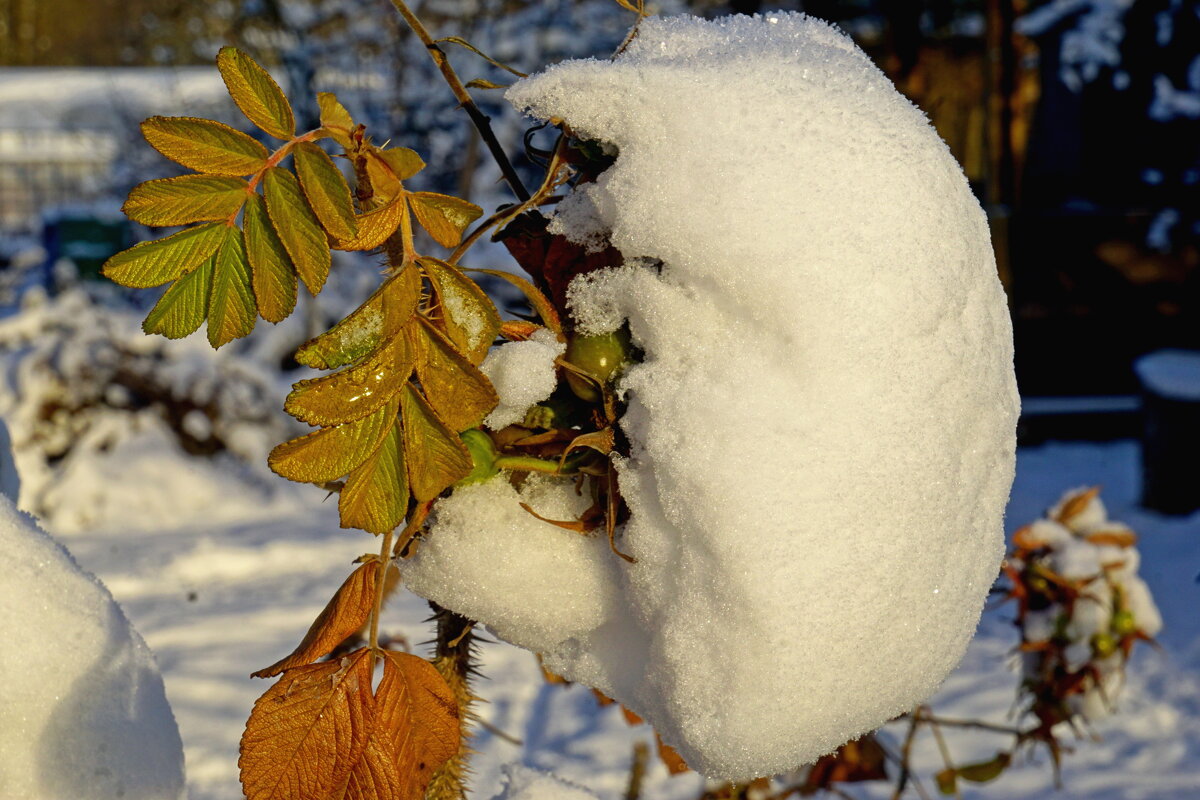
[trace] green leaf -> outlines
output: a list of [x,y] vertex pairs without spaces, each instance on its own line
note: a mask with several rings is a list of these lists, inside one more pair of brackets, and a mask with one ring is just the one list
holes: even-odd
[[403,332],[399,332],[367,359],[357,365],[330,375],[298,382],[294,386],[285,403],[285,410],[300,420],[313,425],[326,425],[339,424],[355,420],[373,412],[392,398],[412,373],[414,357],[408,338]]
[[131,191],[121,211],[134,222],[152,226],[166,226],[183,225],[202,221],[223,220],[236,214],[247,198],[248,183],[242,178],[194,174],[142,182]]
[[220,222],[212,222],[190,228],[159,240],[144,242],[110,257],[101,269],[104,275],[115,282],[131,288],[147,288],[160,285],[185,275],[198,267],[216,252],[224,239],[227,226]]
[[409,202],[418,221],[437,243],[447,248],[452,248],[458,245],[466,228],[482,215],[482,209],[467,201],[447,195],[429,192],[413,192],[408,195]]
[[345,178],[329,156],[315,144],[303,142],[296,145],[292,152],[299,181],[310,206],[323,227],[337,241],[352,239],[358,231],[349,187]]
[[229,233],[214,258],[213,267],[212,289],[209,304],[208,329],[208,339],[213,348],[218,348],[232,340],[246,336],[253,330],[256,317],[255,299],[251,287],[251,274],[241,230],[230,228]]
[[320,123],[325,130],[339,145],[348,150],[353,146],[350,135],[355,126],[352,118],[333,93],[322,92],[317,94],[320,116]]
[[143,331],[148,334],[157,333],[171,339],[183,338],[194,332],[204,321],[208,314],[214,258],[209,258],[199,267],[175,281],[165,292],[143,322]]
[[455,346],[475,365],[482,362],[501,327],[501,320],[492,302],[478,285],[455,267],[437,259],[424,257],[417,261],[430,280],[441,306],[446,333]]
[[357,233],[352,239],[341,241],[334,245],[336,249],[347,251],[360,251],[371,250],[382,245],[396,230],[401,224],[405,210],[403,198],[399,194],[386,204],[356,217]]
[[269,218],[301,279],[312,295],[318,294],[328,276],[331,260],[328,240],[317,219],[305,200],[296,177],[286,169],[275,167],[266,170],[264,181],[264,194]]
[[339,497],[339,512],[341,528],[356,528],[375,534],[383,534],[395,528],[403,521],[407,511],[409,492],[408,480],[402,442],[402,427],[398,418],[379,447],[365,462],[350,473]]
[[402,147],[379,149],[378,154],[400,181],[406,180],[418,174],[427,165],[416,151]]
[[404,457],[407,463],[411,492],[418,502],[425,502],[436,497],[445,489],[471,472],[473,463],[465,444],[438,416],[412,384],[408,382],[400,393],[403,428]]
[[248,119],[270,135],[283,140],[290,140],[295,135],[295,123],[291,107],[277,83],[264,69],[245,53],[231,46],[221,48],[217,58],[217,64],[223,80],[231,97]]
[[949,796],[958,794],[957,771],[951,768],[947,768],[936,773],[935,780],[939,792],[943,795]]
[[376,449],[391,429],[397,413],[397,404],[394,400],[367,417],[347,424],[325,428],[279,445],[268,456],[269,467],[281,476],[293,481],[319,483],[334,480],[346,475],[364,462]]
[[265,166],[268,156],[267,148],[249,136],[226,125],[212,120],[188,117],[170,117],[154,116],[141,123],[142,132],[148,143],[164,156],[184,166],[202,173],[232,176],[246,176],[257,172]]
[[422,388],[430,404],[451,429],[456,432],[475,427],[495,408],[499,401],[497,394],[485,375],[469,362],[426,320],[418,315],[409,329],[416,357],[415,366]]
[[959,778],[974,783],[984,783],[992,781],[1001,775],[1011,762],[1011,754],[1001,752],[992,759],[960,766],[955,769]]
[[356,361],[372,353],[390,336],[400,331],[416,310],[422,287],[418,269],[408,266],[385,282],[358,308],[328,331],[304,344],[296,353],[296,360],[303,365],[319,369],[334,369]]
[[252,272],[252,284],[259,314],[267,321],[277,323],[288,317],[294,309],[297,299],[297,277],[290,259],[269,220],[263,199],[255,193],[250,198],[246,206],[243,220],[245,245]]

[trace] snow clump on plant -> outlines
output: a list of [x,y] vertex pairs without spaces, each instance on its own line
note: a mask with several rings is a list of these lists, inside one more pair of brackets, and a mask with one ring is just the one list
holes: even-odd
[[[627,457],[615,457],[630,518],[618,528],[617,546],[637,562],[616,558],[603,536],[583,537],[521,514],[519,495],[501,477],[438,501],[429,537],[404,570],[413,590],[489,625],[500,636],[542,654],[549,669],[605,692],[649,721],[692,767],[709,776],[740,780],[780,772],[817,758],[927,698],[962,657],[1002,558],[1002,513],[1013,476],[1017,408],[1010,324],[983,214],[956,162],[924,118],[845,35],[812,17],[785,13],[754,17],[646,19],[628,49],[613,61],[570,60],[517,83],[507,99],[539,118],[560,118],[580,137],[600,140],[620,152],[613,166],[563,202],[551,229],[586,244],[604,228],[626,264],[576,279],[569,293],[577,332],[600,335],[626,322],[644,359],[627,367],[616,384],[627,405],[619,426],[630,443]],[[536,486],[573,496],[571,481]]]

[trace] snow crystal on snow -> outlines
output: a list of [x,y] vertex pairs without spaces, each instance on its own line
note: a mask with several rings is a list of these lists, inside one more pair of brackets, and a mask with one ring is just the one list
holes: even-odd
[[[794,13],[764,17],[647,19],[630,47],[614,61],[566,61],[513,86],[507,99],[541,118],[562,117],[576,133],[615,145],[620,156],[588,191],[585,240],[601,214],[628,266],[596,274],[572,287],[573,312],[589,334],[627,321],[644,358],[619,380],[629,407],[620,422],[632,449],[617,465],[631,516],[617,543],[638,562],[620,562],[601,537],[586,539],[528,517],[503,479],[456,492],[438,505],[438,521],[408,574],[413,589],[493,627],[500,636],[542,653],[550,669],[609,694],[647,719],[692,767],[707,775],[741,779],[783,771],[818,757],[926,699],[961,658],[1001,559],[1003,507],[1012,481],[1017,400],[1012,370],[1011,329],[983,214],[950,153],[921,115],[847,38],[826,24]],[[569,502],[575,493],[569,484],[545,486]]]
[[499,405],[485,418],[485,424],[494,431],[522,421],[530,407],[549,398],[557,383],[555,360],[565,352],[565,344],[558,341],[554,333],[545,328],[535,332],[529,340],[508,342],[490,351],[480,368],[492,383],[499,397]]
[[552,774],[511,763],[503,768],[506,789],[494,800],[597,800],[595,795]]
[[94,577],[80,569],[68,553],[7,499],[0,497],[0,552],[4,553],[6,575],[0,583],[0,624],[6,645],[0,653],[0,681],[4,688],[3,724],[0,728],[0,792],[6,800],[49,800],[53,798],[87,798],[91,800],[167,800],[184,796],[183,749],[157,666],[141,637],[134,631],[106,588]]

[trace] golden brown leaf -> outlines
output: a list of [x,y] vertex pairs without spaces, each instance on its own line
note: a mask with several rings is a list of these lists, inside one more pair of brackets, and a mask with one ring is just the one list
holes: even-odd
[[322,663],[290,669],[255,703],[241,740],[239,765],[243,790],[247,800],[325,800],[344,783],[355,765],[360,761],[374,723],[375,711],[368,651],[364,648],[338,661]]
[[370,414],[389,401],[409,377],[413,368],[412,347],[405,333],[399,332],[367,359],[340,372],[318,378],[297,382],[285,402],[285,411],[308,424],[326,426],[350,422]]
[[365,462],[350,473],[339,497],[340,527],[356,528],[375,534],[382,534],[394,529],[403,521],[407,511],[409,494],[408,480],[403,450],[401,424],[398,419],[379,447]]
[[499,270],[483,269],[466,269],[465,272],[477,272],[489,275],[504,280],[522,291],[532,307],[542,321],[544,326],[554,332],[560,341],[565,341],[559,316],[553,305],[546,296],[529,281],[521,276]]
[[426,398],[450,428],[457,432],[477,426],[483,418],[495,408],[499,401],[496,392],[484,374],[466,359],[423,316],[418,316],[408,325],[415,355],[416,371]]
[[333,93],[322,92],[317,94],[317,98],[320,111],[320,123],[327,133],[344,148],[350,149],[351,143],[350,132],[355,126],[351,116]]
[[411,492],[418,501],[423,502],[437,497],[443,490],[470,473],[473,463],[469,451],[459,437],[445,424],[410,382],[400,393],[403,424],[404,454],[408,469]]
[[245,53],[232,46],[225,46],[218,52],[217,65],[231,98],[250,121],[269,134],[283,140],[290,140],[295,132],[294,114],[285,96],[270,74]]
[[181,176],[147,181],[137,185],[130,192],[121,210],[132,221],[151,226],[170,226],[225,219],[237,213],[248,197],[248,184],[244,179],[236,177],[191,174]]
[[296,306],[298,289],[297,277],[289,256],[268,218],[263,198],[256,194],[250,196],[245,208],[243,221],[245,245],[252,270],[252,284],[259,314],[267,321],[277,323],[289,316]]
[[413,192],[408,194],[408,199],[414,214],[421,225],[437,243],[447,248],[452,248],[459,244],[466,228],[482,215],[482,209],[474,204],[456,197],[432,192]]
[[273,677],[288,669],[312,663],[333,651],[336,646],[360,629],[367,620],[373,605],[380,563],[375,559],[359,566],[347,578],[312,624],[301,642],[291,654],[268,667],[252,673],[252,677],[265,678]]
[[142,132],[148,143],[164,156],[184,166],[199,172],[217,175],[243,176],[258,172],[266,163],[269,154],[263,145],[247,135],[219,122],[200,118],[154,116],[141,123]]
[[348,474],[370,456],[390,430],[397,412],[397,404],[394,399],[375,412],[359,420],[341,425],[325,428],[279,445],[273,449],[268,458],[269,467],[283,477],[293,481],[320,483],[334,480]]
[[417,261],[430,280],[441,306],[444,328],[448,337],[461,352],[475,365],[481,363],[500,330],[501,321],[493,303],[477,284],[456,268],[440,260],[431,258],[422,258]]
[[297,175],[306,198],[323,228],[335,239],[340,241],[353,238],[357,232],[357,225],[349,187],[343,174],[323,150],[312,142],[300,142],[292,150]]
[[224,241],[230,229],[221,222],[211,222],[192,227],[158,240],[143,242],[110,257],[103,266],[102,273],[115,282],[131,288],[149,288],[174,280],[198,268],[214,254]]
[[376,693],[376,724],[362,757],[351,772],[344,796],[345,800],[421,800],[434,770],[457,752],[460,741],[458,708],[448,685],[429,662],[414,655],[388,651],[383,654],[383,676]]
[[1095,486],[1075,494],[1062,505],[1056,516],[1056,521],[1068,526],[1075,517],[1084,511],[1090,502],[1098,496],[1101,487]]
[[408,266],[382,284],[363,304],[328,331],[300,346],[295,357],[300,364],[319,369],[334,369],[359,360],[373,352],[390,336],[401,329],[415,312],[421,291],[421,280],[416,268]]
[[337,241],[335,248],[346,251],[362,251],[371,250],[382,245],[396,230],[401,224],[404,212],[403,198],[397,196],[387,203],[368,212],[355,217],[356,234],[349,238]]
[[331,263],[328,239],[304,197],[296,177],[287,170],[277,166],[266,170],[263,183],[265,200],[270,221],[304,284],[313,296],[319,293],[328,275]]

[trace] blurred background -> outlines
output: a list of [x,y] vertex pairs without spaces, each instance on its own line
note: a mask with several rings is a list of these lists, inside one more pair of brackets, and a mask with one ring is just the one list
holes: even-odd
[[[1137,430],[1138,384],[1132,365],[1137,356],[1159,348],[1200,346],[1200,5],[1192,0],[819,0],[769,5],[758,0],[665,0],[657,10],[711,15],[789,7],[832,21],[854,36],[904,93],[925,111],[960,162],[990,216],[1001,275],[1009,291],[1016,330],[1018,379],[1027,402],[1023,441],[1056,436],[1129,436]],[[31,261],[30,242],[44,249],[43,267],[67,257],[88,277],[110,253],[145,235],[110,213],[130,186],[173,168],[138,141],[136,122],[151,113],[209,115],[237,123],[211,63],[220,45],[234,42],[273,68],[312,125],[314,91],[336,91],[357,119],[421,151],[432,166],[426,180],[441,190],[486,194],[495,178],[428,62],[384,0],[92,0],[0,0],[0,266]],[[431,0],[420,7],[433,30],[463,36],[495,58],[523,71],[566,57],[607,53],[622,36],[630,16],[611,0]],[[479,91],[479,99],[516,153],[521,127],[495,91]],[[452,54],[464,75],[504,82],[512,78],[463,50]]]

